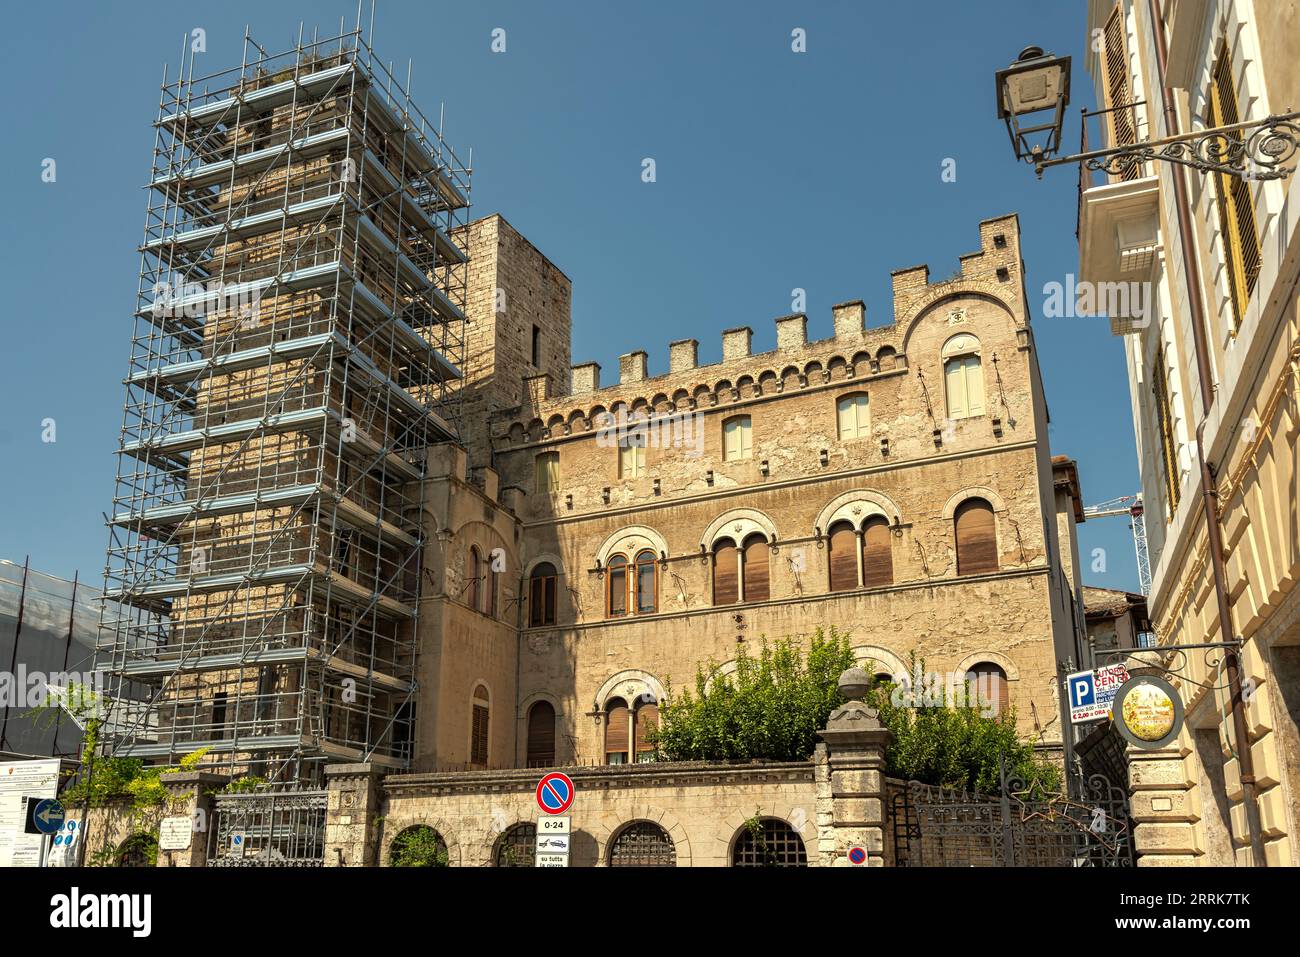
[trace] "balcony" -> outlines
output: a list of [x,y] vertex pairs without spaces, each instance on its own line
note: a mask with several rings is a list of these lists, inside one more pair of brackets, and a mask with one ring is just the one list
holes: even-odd
[[[1095,172],[1081,162],[1076,236],[1080,250],[1079,281],[1093,284],[1094,290],[1119,283],[1148,281],[1155,258],[1162,248],[1159,227],[1159,181],[1151,163],[1137,163],[1117,173]],[[1140,120],[1137,107],[1144,105],[1143,100],[1091,113],[1083,111],[1080,154],[1093,149],[1136,142]],[[1121,335],[1135,332],[1145,324],[1145,315],[1110,315],[1112,334]],[[1089,147],[1088,120],[1096,117],[1102,132],[1096,144]],[[1093,301],[1100,303],[1107,297],[1097,295]]]

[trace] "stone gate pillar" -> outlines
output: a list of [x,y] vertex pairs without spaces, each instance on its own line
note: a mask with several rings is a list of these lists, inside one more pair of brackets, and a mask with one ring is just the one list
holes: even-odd
[[380,781],[384,772],[369,763],[349,764],[327,765],[325,771],[327,782],[327,798],[325,826],[324,866],[377,866],[379,861],[378,848],[379,817],[381,809],[381,794]]
[[168,800],[164,817],[187,817],[191,823],[191,839],[189,847],[183,850],[159,850],[156,863],[157,867],[206,867],[208,838],[213,816],[213,793],[225,786],[229,779],[226,775],[203,771],[181,771],[160,775],[160,781],[167,792]]
[[881,725],[876,711],[861,701],[871,686],[871,677],[860,668],[850,668],[839,677],[839,689],[848,701],[829,716],[826,729],[818,733],[824,742],[829,785],[819,781],[817,803],[822,866],[852,866],[848,858],[850,847],[859,846],[867,851],[866,866],[884,866],[885,792],[885,754],[891,733]]

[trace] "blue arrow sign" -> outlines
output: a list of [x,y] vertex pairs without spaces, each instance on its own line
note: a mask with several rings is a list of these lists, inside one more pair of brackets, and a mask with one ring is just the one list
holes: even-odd
[[37,803],[33,815],[34,824],[41,834],[52,834],[58,831],[63,825],[66,811],[60,801],[54,799],[43,799]]

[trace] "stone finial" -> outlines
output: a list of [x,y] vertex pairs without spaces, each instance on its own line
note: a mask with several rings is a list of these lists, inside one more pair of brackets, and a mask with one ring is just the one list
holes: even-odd
[[600,390],[600,365],[594,361],[572,366],[571,371],[571,394],[576,395],[589,393]]
[[645,351],[636,351],[620,357],[620,384],[625,384],[643,381],[647,376],[647,360],[648,356]]
[[669,348],[669,366],[672,373],[694,369],[698,364],[698,339],[684,339],[671,342]]
[[872,678],[864,669],[855,666],[844,671],[838,678],[837,688],[848,701],[863,700],[872,687]]
[[835,337],[848,336],[861,336],[864,330],[865,310],[865,305],[862,300],[853,300],[836,304],[832,308]]
[[723,351],[722,359],[724,362],[750,356],[752,344],[752,329],[748,327],[740,327],[724,330],[722,347]]

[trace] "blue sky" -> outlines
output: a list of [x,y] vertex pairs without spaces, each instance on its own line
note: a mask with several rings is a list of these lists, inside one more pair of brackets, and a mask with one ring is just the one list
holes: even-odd
[[[1014,210],[1020,214],[1030,302],[1042,304],[1042,286],[1077,270],[1074,169],[1051,169],[1041,182],[1015,161],[995,110],[993,74],[1032,42],[1075,61],[1067,146],[1078,144],[1078,107],[1092,104],[1083,59],[1084,2],[930,0],[926,3],[660,2],[445,3],[381,1],[374,40],[378,55],[413,70],[415,98],[428,116],[446,104],[446,132],[460,154],[474,150],[474,216],[500,211],[574,281],[574,361],[595,360],[614,375],[619,354],[645,347],[652,375],[666,370],[669,340],[698,337],[702,363],[719,360],[721,329],[750,324],[756,352],[775,347],[772,318],[790,312],[791,289],[806,289],[810,339],[831,335],[831,304],[856,297],[866,301],[869,325],[888,321],[891,270],[925,262],[936,279],[953,273],[959,255],[978,249],[978,221]],[[238,65],[245,24],[268,50],[291,47],[301,22],[327,31],[355,18],[356,3],[22,4],[10,8],[0,45],[13,85],[5,105],[6,148],[0,152],[0,274],[5,288],[0,383],[0,555],[57,575],[101,576],[128,350],[158,92],[165,62],[176,68],[183,38],[197,27],[207,31],[198,69],[213,72]],[[1052,420],[1051,447],[1079,459],[1086,502],[1133,493],[1138,483],[1122,347],[1102,319],[1048,319],[1034,316]],[[1125,519],[1091,520],[1080,528],[1087,584],[1136,589],[1134,551]],[[1086,555],[1104,547],[1108,570],[1094,574]],[[794,28],[806,30],[807,53],[790,51]],[[40,181],[44,158],[57,161],[57,182]],[[656,162],[657,183],[640,181],[645,157]],[[57,422],[57,442],[40,441],[45,418]],[[496,28],[505,29],[506,52],[489,48]],[[956,182],[941,180],[942,163],[956,160]]]

